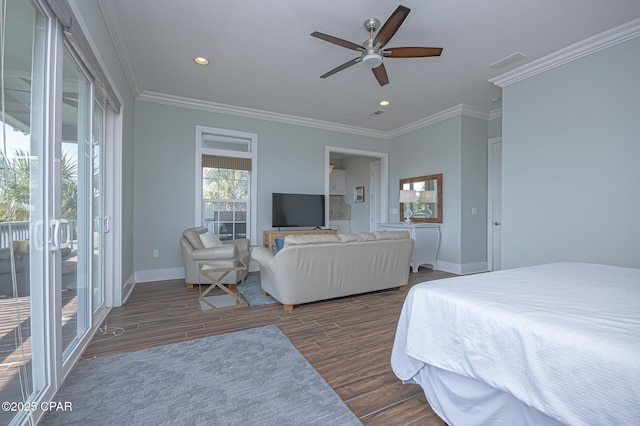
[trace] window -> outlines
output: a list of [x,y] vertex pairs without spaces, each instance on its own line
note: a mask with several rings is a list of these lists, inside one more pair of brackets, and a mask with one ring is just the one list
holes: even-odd
[[247,238],[247,214],[249,202],[250,176],[251,159],[241,159],[229,157],[202,155],[202,197],[204,226],[217,235],[222,240],[228,240],[242,238]]
[[255,206],[256,182],[255,164],[257,135],[221,129],[196,126],[196,164],[197,168],[196,199],[199,204],[196,208],[196,222],[218,235],[221,240],[228,240],[242,238],[256,239],[256,210]]

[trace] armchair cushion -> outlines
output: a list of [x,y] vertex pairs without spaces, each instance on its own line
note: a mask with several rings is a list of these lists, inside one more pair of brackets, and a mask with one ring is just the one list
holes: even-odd
[[205,249],[206,248],[222,246],[222,243],[220,239],[216,235],[209,231],[208,231],[198,235]]

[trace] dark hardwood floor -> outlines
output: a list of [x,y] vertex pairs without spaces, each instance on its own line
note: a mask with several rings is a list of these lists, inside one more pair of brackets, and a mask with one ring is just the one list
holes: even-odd
[[[106,320],[106,334],[96,336],[83,355],[84,359],[140,350],[146,348],[273,324],[279,327],[360,420],[364,425],[445,425],[428,405],[421,387],[417,385],[405,385],[391,372],[390,359],[397,321],[406,295],[405,291],[391,290],[301,305],[297,305],[292,312],[285,312],[280,304],[240,308],[229,308],[203,314],[198,305],[199,288],[187,289],[182,281],[164,281],[153,283],[138,284],[126,304],[111,311]],[[454,276],[445,272],[422,269],[417,273],[410,274],[409,287],[420,282]]]

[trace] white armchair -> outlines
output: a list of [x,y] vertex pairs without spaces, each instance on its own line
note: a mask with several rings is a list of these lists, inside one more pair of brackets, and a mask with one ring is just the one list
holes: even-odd
[[[209,247],[205,247],[200,235],[208,233],[208,229],[204,227],[195,227],[184,230],[183,234],[180,240],[183,256],[185,272],[185,282],[189,288],[202,283],[211,283],[204,276],[200,276],[198,261],[209,260],[238,259],[248,266],[250,259],[250,243],[248,239],[239,239],[221,242],[221,245]],[[248,272],[245,271],[236,271],[228,274],[221,282],[225,284],[230,284],[231,287],[244,278]]]

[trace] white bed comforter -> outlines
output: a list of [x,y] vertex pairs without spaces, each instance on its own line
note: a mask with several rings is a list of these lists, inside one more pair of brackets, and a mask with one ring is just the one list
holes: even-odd
[[640,269],[581,263],[556,263],[427,282],[413,287],[407,296],[398,325],[391,361],[394,372],[401,380],[409,380],[423,367],[424,363],[480,380],[493,387],[510,393],[526,404],[568,425],[640,425]]

